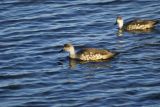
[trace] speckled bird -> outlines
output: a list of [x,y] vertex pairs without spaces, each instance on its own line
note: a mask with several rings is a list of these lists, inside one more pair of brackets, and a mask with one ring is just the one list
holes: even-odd
[[108,59],[116,55],[114,54],[116,53],[113,53],[107,50],[92,48],[85,48],[81,50],[76,53],[75,50],[74,46],[72,44],[68,43],[69,44],[64,44],[64,48],[63,49],[68,52],[69,52],[69,57],[72,59],[76,59],[84,61],[92,61],[103,60]]
[[159,23],[159,21],[157,20],[146,20],[136,19],[128,22],[124,24],[124,22],[121,16],[118,16],[116,20],[116,24],[118,24],[118,28],[121,30],[125,30],[129,31],[136,30],[143,30],[150,29],[154,28],[157,23]]

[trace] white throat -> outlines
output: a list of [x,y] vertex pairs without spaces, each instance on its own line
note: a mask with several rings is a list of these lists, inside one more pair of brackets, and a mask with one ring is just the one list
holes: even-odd
[[70,49],[69,54],[70,58],[76,58],[76,56],[74,47]]
[[117,20],[118,25],[119,29],[122,29],[123,25],[123,20]]

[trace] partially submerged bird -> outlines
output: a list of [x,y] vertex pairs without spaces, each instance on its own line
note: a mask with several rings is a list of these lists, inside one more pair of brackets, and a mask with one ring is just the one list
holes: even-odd
[[64,48],[63,49],[68,52],[69,52],[69,57],[72,59],[76,59],[84,61],[92,61],[103,60],[111,58],[116,54],[114,53],[113,53],[107,50],[92,48],[85,48],[81,50],[76,53],[73,45],[71,44],[64,44]]
[[147,29],[151,29],[154,28],[157,23],[159,23],[159,21],[157,20],[146,20],[136,19],[128,22],[124,24],[123,20],[121,16],[118,16],[116,20],[116,24],[118,24],[118,28],[121,30],[125,30],[129,31],[136,30],[142,30],[143,31]]

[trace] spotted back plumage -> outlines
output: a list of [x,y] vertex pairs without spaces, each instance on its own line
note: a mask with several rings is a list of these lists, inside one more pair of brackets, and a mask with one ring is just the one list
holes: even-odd
[[154,27],[158,22],[159,21],[153,20],[135,20],[131,21],[125,24],[124,27],[125,30],[130,30],[128,31],[135,30],[141,30],[150,29]]
[[92,60],[96,60],[107,59],[112,57],[115,55],[113,53],[107,50],[98,49],[92,48],[86,48],[84,49],[80,50],[82,51],[77,52],[77,57],[81,60],[86,60],[87,61]]

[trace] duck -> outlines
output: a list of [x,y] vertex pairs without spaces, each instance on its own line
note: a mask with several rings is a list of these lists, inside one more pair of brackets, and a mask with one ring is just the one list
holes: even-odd
[[69,58],[74,59],[80,60],[83,61],[93,61],[104,60],[112,58],[114,56],[115,56],[116,53],[114,53],[108,50],[103,49],[89,48],[85,48],[77,52],[75,52],[75,48],[74,47],[71,43],[66,43],[68,44],[64,44],[63,50],[67,52],[69,52]]
[[121,16],[118,16],[116,20],[116,23],[114,24],[118,24],[119,31],[120,30],[132,31],[135,30],[144,31],[148,29],[152,29],[156,26],[155,25],[159,23],[159,21],[157,20],[148,20],[136,19],[128,22],[124,24],[124,22]]

